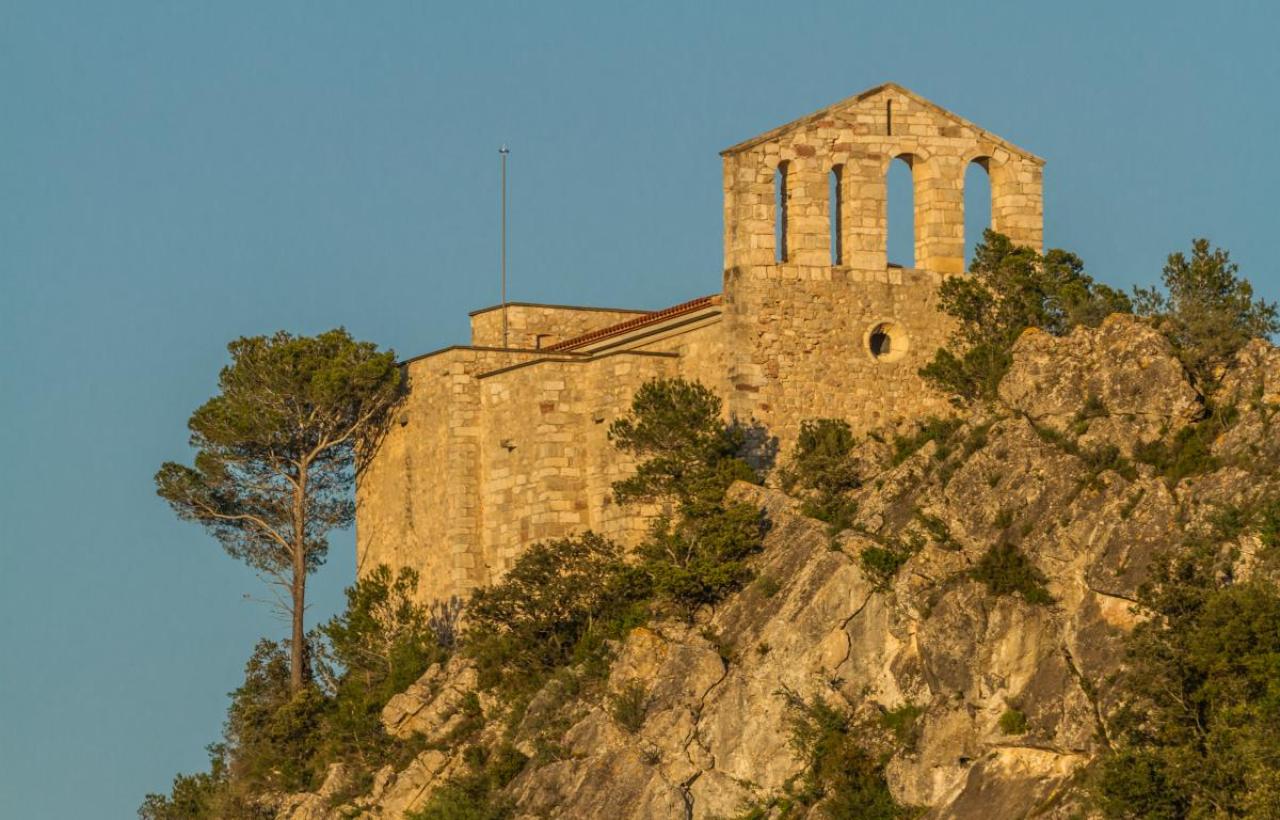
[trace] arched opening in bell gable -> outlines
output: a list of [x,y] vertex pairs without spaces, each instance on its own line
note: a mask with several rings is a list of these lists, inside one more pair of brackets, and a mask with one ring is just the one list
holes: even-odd
[[989,172],[989,158],[980,157],[971,161],[966,167],[964,180],[963,199],[965,266],[967,271],[972,262],[975,248],[982,240],[984,231],[992,227],[992,187]]
[[911,268],[915,266],[915,196],[913,171],[916,158],[909,154],[903,154],[891,159],[886,175],[886,230],[886,250],[888,262],[891,266]]

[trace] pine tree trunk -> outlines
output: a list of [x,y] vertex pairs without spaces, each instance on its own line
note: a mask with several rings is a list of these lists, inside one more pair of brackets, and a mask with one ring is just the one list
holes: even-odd
[[295,694],[301,690],[305,683],[305,624],[306,542],[306,507],[307,471],[305,467],[300,470],[294,496],[293,549],[293,560],[291,586],[291,605],[292,627],[290,654],[291,690]]

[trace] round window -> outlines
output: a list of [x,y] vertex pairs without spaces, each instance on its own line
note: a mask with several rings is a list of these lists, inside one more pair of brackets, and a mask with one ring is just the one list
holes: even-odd
[[906,352],[908,348],[908,340],[901,328],[890,322],[881,322],[872,327],[866,338],[866,348],[873,359],[877,361],[890,362],[900,359]]
[[892,349],[892,337],[883,329],[879,328],[871,334],[869,342],[872,355],[878,358],[889,354]]

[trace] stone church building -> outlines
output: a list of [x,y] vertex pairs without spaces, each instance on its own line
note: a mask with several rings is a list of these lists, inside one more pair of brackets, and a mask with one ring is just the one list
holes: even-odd
[[[381,563],[418,569],[423,599],[445,598],[496,580],[531,543],[591,529],[630,545],[644,532],[644,518],[613,504],[609,487],[630,467],[606,439],[609,422],[627,411],[634,389],[653,377],[674,376],[701,381],[720,395],[730,416],[764,425],[786,452],[805,418],[841,417],[861,432],[942,411],[946,403],[928,389],[916,373],[945,340],[949,327],[936,306],[937,285],[964,268],[964,180],[971,162],[990,175],[992,227],[1018,243],[1042,250],[1042,160],[898,85],[886,83],[722,151],[724,208],[724,265],[721,291],[657,311],[508,303],[506,344],[501,306],[471,313],[471,341],[404,361],[407,391],[391,430],[358,484],[357,547],[361,572]],[[898,267],[887,262],[886,173],[894,160],[904,160],[913,178],[915,268]]]

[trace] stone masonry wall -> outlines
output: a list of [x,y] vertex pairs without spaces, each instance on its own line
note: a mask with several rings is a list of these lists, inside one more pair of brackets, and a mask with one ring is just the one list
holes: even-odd
[[[726,277],[725,335],[729,340],[729,410],[740,418],[759,420],[778,439],[784,455],[794,443],[802,420],[821,417],[844,418],[860,434],[932,415],[950,414],[950,405],[925,385],[917,372],[945,341],[951,326],[937,310],[936,288],[942,277],[929,271],[895,268],[875,272],[825,266],[752,266],[731,270]],[[872,352],[871,336],[878,330],[890,339],[890,350],[879,357]]]
[[[593,330],[645,315],[646,311],[517,303],[509,303],[507,307],[508,336],[507,347],[533,350],[540,349]],[[477,346],[502,346],[502,308],[497,306],[470,313],[472,335],[471,344]]]
[[629,465],[615,453],[607,437],[609,422],[626,412],[635,389],[653,377],[674,375],[679,361],[672,355],[623,352],[587,361],[547,361],[484,376],[481,380],[484,420],[480,458],[483,523],[478,544],[489,577],[499,577],[527,545],[591,529],[626,543],[635,543],[637,517],[617,511],[611,499],[611,482],[624,475]]
[[468,348],[452,348],[405,363],[406,391],[387,434],[370,464],[362,472],[357,483],[357,572],[364,573],[381,563],[414,568],[420,575],[420,591],[425,599],[445,598],[484,579],[482,567],[474,552],[479,526],[478,490],[479,486],[480,394],[476,374],[535,357],[539,354]]
[[633,464],[608,441],[608,424],[628,411],[634,390],[653,377],[681,375],[723,390],[725,372],[721,323],[716,319],[646,343],[642,349],[623,350],[594,357],[458,347],[407,363],[409,388],[386,440],[359,482],[357,543],[360,572],[381,564],[413,567],[420,575],[419,593],[424,600],[444,599],[498,579],[528,544],[592,529],[629,546],[638,543],[657,507],[619,507],[612,502],[612,483],[628,474]]

